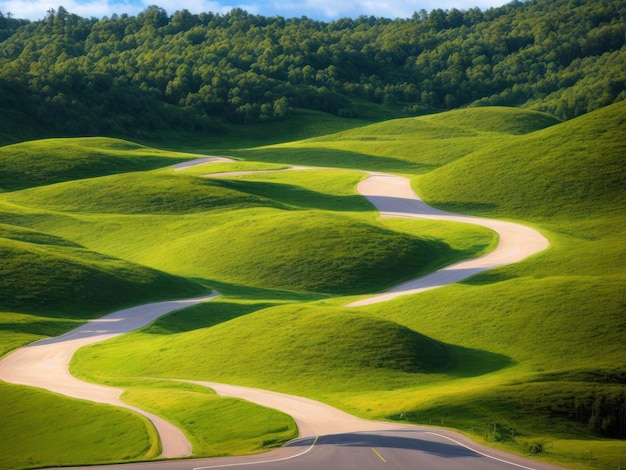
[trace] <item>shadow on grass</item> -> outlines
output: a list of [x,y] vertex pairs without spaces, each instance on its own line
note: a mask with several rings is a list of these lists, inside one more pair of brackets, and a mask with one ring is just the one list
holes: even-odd
[[426,173],[437,167],[430,165],[424,165],[395,158],[369,155],[362,153],[335,149],[309,148],[297,147],[299,148],[279,148],[248,150],[233,150],[231,155],[254,161],[263,161],[275,163],[287,163],[297,165],[306,165],[348,169],[357,168],[361,170],[401,172],[416,174]]
[[479,216],[486,216],[493,215],[495,210],[497,210],[499,206],[496,204],[472,202],[454,202],[448,201],[444,202],[434,201],[430,201],[429,205],[443,211],[459,214]]
[[515,364],[515,363],[510,357],[500,354],[482,350],[448,344],[446,345],[454,359],[453,366],[448,370],[446,370],[446,374],[458,378],[466,378],[480,376],[500,370]]
[[219,179],[212,179],[213,183],[222,187],[250,194],[267,198],[282,204],[309,209],[315,209],[341,211],[373,211],[374,209],[361,195],[341,196],[334,196],[287,184],[227,179],[223,177]]
[[276,303],[264,303],[246,304],[215,300],[176,311],[158,320],[153,324],[144,330],[145,333],[162,335],[177,334],[204,328],[208,328],[251,313],[276,305]]
[[287,303],[313,301],[328,298],[328,295],[321,294],[296,292],[234,284],[200,278],[194,278],[190,280],[218,291],[221,295],[214,300],[178,310],[158,319],[155,323],[145,328],[144,333],[164,335],[180,333],[198,329],[211,327],[230,320],[270,307]]
[[326,299],[332,296],[328,294],[324,294],[312,292],[302,292],[252,286],[222,282],[222,281],[197,278],[192,280],[201,284],[210,286],[219,292],[225,297],[236,300],[252,300],[274,302],[278,303],[289,302],[302,302]]
[[512,273],[509,273],[496,270],[489,270],[461,281],[462,285],[463,284],[475,286],[480,286],[498,283],[513,279],[520,277]]
[[17,333],[47,336],[57,336],[81,325],[82,322],[69,320],[65,321],[61,320],[57,321],[35,320],[37,321],[25,322],[0,322],[0,331],[7,331]]

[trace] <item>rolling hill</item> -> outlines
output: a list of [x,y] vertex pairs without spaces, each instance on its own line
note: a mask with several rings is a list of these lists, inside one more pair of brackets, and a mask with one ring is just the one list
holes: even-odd
[[[291,171],[205,179],[201,176],[225,168],[206,165],[178,174],[167,168],[97,176],[3,193],[0,198],[7,223],[0,232],[4,245],[71,260],[88,259],[102,271],[126,262],[144,273],[173,276],[181,282],[214,286],[226,295],[220,300],[172,313],[143,330],[79,351],[71,371],[90,380],[130,387],[133,403],[164,410],[195,433],[199,427],[186,421],[182,398],[164,399],[163,382],[153,383],[145,377],[225,381],[310,396],[363,416],[452,426],[480,440],[495,422],[500,434],[487,436],[491,444],[519,452],[545,449],[538,456],[578,469],[581,446],[593,453],[597,468],[617,462],[624,449],[625,423],[621,422],[626,372],[624,295],[624,165],[625,105],[618,103],[563,123],[537,112],[503,108],[471,108],[435,115],[387,121],[304,140],[268,146],[237,148],[234,140],[227,153],[242,158],[236,169],[258,169],[268,162],[353,168],[365,162],[367,169],[405,172],[424,199],[441,208],[532,224],[550,239],[551,248],[518,264],[492,270],[455,285],[366,307],[343,307],[356,295],[378,291],[403,279],[457,259],[475,256],[494,246],[491,232],[465,225],[421,221],[379,219],[371,206],[359,200],[353,187],[364,175],[339,169]],[[44,325],[42,332],[68,328],[74,317],[57,315],[65,323]],[[112,202],[105,188],[128,188],[128,197]],[[161,189],[168,193],[157,203],[153,198]]]

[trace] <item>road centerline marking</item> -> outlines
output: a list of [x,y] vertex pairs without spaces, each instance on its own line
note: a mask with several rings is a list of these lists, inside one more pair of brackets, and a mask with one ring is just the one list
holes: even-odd
[[384,463],[388,463],[387,462],[383,457],[375,448],[371,448],[371,449]]

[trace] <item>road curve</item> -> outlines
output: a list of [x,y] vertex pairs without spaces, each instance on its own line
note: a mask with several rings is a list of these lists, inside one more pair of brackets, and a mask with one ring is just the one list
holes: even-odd
[[549,241],[536,230],[520,224],[492,219],[455,214],[433,208],[424,203],[412,189],[409,179],[401,176],[370,172],[370,176],[359,184],[357,189],[364,196],[378,209],[382,217],[394,217],[453,221],[475,224],[491,229],[499,235],[498,247],[482,257],[456,263],[430,274],[394,287],[384,293],[369,297],[347,304],[350,307],[363,306],[391,300],[399,296],[417,293],[457,282],[483,271],[518,262],[549,247]]
[[[293,417],[299,429],[299,438],[282,449],[262,455],[224,458],[220,459],[203,459],[204,464],[195,461],[194,470],[254,465],[261,469],[293,469],[297,465],[287,461],[297,457],[298,470],[326,468],[377,468],[382,462],[373,456],[381,457],[378,451],[371,454],[371,450],[379,447],[387,449],[381,461],[390,460],[393,449],[395,468],[437,468],[475,470],[520,468],[528,470],[552,470],[560,468],[552,465],[540,463],[508,453],[479,445],[461,434],[444,429],[391,422],[369,420],[356,417],[324,403],[301,397],[247,387],[212,382],[188,381],[215,390],[219,395],[238,398],[281,411]],[[337,452],[344,453],[347,448],[365,450],[365,461],[362,466],[355,463],[364,456],[343,455],[344,463],[337,459]],[[320,446],[324,450],[320,456]]]
[[191,455],[191,445],[182,431],[170,423],[157,416],[125,403],[119,399],[124,389],[83,382],[70,375],[68,367],[73,354],[81,347],[109,339],[142,327],[151,323],[164,314],[209,300],[217,296],[217,291],[210,295],[192,299],[170,301],[146,304],[118,311],[94,320],[60,336],[35,342],[12,352],[0,360],[0,379],[10,383],[37,387],[71,397],[122,407],[143,415],[153,424],[161,438],[162,458],[177,458]]

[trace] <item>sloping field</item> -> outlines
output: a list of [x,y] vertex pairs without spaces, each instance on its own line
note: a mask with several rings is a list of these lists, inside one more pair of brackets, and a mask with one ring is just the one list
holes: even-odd
[[0,147],[0,191],[10,191],[59,182],[105,175],[155,168],[194,158],[193,155],[160,150],[117,139],[93,137],[95,138],[49,139],[27,142]]

